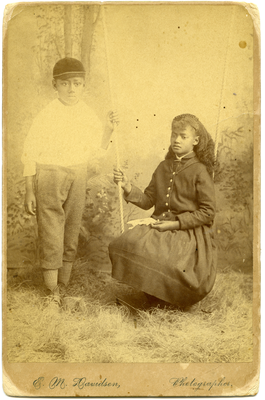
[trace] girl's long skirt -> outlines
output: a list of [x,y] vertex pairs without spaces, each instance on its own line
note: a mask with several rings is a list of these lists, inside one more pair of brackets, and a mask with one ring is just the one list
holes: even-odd
[[213,229],[206,226],[202,226],[187,230],[180,230],[160,232],[148,226],[138,226],[124,233],[118,238],[111,242],[109,246],[109,252],[113,267],[112,274],[114,278],[135,288],[173,304],[185,306],[192,305],[204,298],[212,289],[216,275],[216,251],[213,240]]

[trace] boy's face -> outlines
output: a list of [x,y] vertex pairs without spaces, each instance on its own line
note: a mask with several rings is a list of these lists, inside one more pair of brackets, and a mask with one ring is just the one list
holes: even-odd
[[84,91],[85,83],[84,78],[82,77],[69,77],[66,79],[62,79],[58,78],[55,80],[53,80],[53,86],[58,92],[58,98],[65,104],[70,106],[76,104],[82,96]]
[[178,122],[174,122],[172,127],[171,142],[171,146],[174,153],[179,157],[184,155],[192,151],[194,146],[198,144],[199,140],[198,136],[195,135],[195,129],[189,125],[188,124],[183,126],[183,124],[179,124]]

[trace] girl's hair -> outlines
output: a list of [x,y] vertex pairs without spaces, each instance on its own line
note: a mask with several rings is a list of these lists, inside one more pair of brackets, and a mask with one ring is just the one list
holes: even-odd
[[[213,176],[214,169],[215,165],[214,148],[214,142],[210,135],[206,129],[196,116],[189,114],[181,114],[173,119],[172,126],[176,121],[181,126],[185,127],[189,125],[195,129],[195,135],[199,137],[199,141],[197,145],[194,146],[194,151],[199,161],[205,165],[210,175]],[[165,158],[168,159],[176,156],[175,154],[170,146],[167,154]]]

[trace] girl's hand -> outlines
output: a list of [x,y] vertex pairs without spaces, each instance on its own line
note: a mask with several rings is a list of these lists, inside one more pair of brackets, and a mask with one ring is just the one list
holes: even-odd
[[33,191],[26,191],[25,199],[25,203],[24,204],[26,212],[31,215],[35,216],[36,214],[36,199],[34,194]]
[[158,230],[159,232],[163,232],[168,230],[172,231],[173,230],[179,230],[180,226],[179,221],[160,221],[158,220],[152,224],[151,225],[152,228]]
[[124,172],[122,170],[118,169],[114,169],[114,181],[117,185],[120,184],[120,185],[126,193],[127,194],[129,194],[131,190],[131,184],[128,178]]

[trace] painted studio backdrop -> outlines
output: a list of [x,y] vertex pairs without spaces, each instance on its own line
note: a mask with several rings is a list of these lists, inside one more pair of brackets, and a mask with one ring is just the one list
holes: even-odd
[[[253,93],[253,22],[245,8],[239,5],[115,4],[103,6],[87,4],[40,4],[17,5],[12,11],[7,26],[5,50],[7,189],[7,258],[10,313],[8,317],[8,357],[12,362],[63,361],[122,362],[144,361],[149,362],[246,362],[252,360],[252,231]],[[218,167],[215,177],[217,204],[216,229],[216,242],[218,250],[218,276],[214,289],[195,312],[189,313],[184,322],[180,313],[170,319],[165,310],[163,316],[165,330],[176,317],[186,339],[183,351],[177,346],[182,340],[179,332],[175,348],[171,338],[166,351],[165,334],[155,329],[155,324],[161,324],[161,316],[151,324],[156,336],[152,336],[152,330],[142,315],[137,328],[123,309],[116,309],[115,294],[132,290],[111,280],[110,274],[111,268],[107,247],[110,240],[120,234],[119,208],[117,187],[112,181],[112,169],[116,162],[114,137],[104,155],[90,162],[87,189],[87,201],[80,232],[78,254],[72,277],[72,302],[59,318],[68,318],[59,331],[43,338],[37,325],[41,323],[53,326],[55,320],[46,313],[45,320],[32,322],[30,327],[26,322],[35,301],[45,313],[39,288],[42,284],[38,263],[38,248],[36,221],[24,212],[24,180],[22,176],[23,167],[20,160],[24,141],[34,118],[56,95],[51,85],[53,64],[66,55],[82,60],[87,72],[86,87],[84,99],[96,112],[103,124],[108,112],[114,108],[119,112],[118,145],[121,167],[138,187],[145,189],[156,166],[165,157],[170,141],[172,119],[178,114],[187,113],[195,114],[205,126],[216,142]],[[152,211],[144,212],[124,202],[124,223],[142,216],[150,216]],[[87,316],[74,326],[77,338],[72,340],[71,321],[76,315]],[[206,324],[202,339],[196,326]],[[86,324],[90,317],[90,337]],[[188,341],[186,334],[187,326],[190,333]]]

